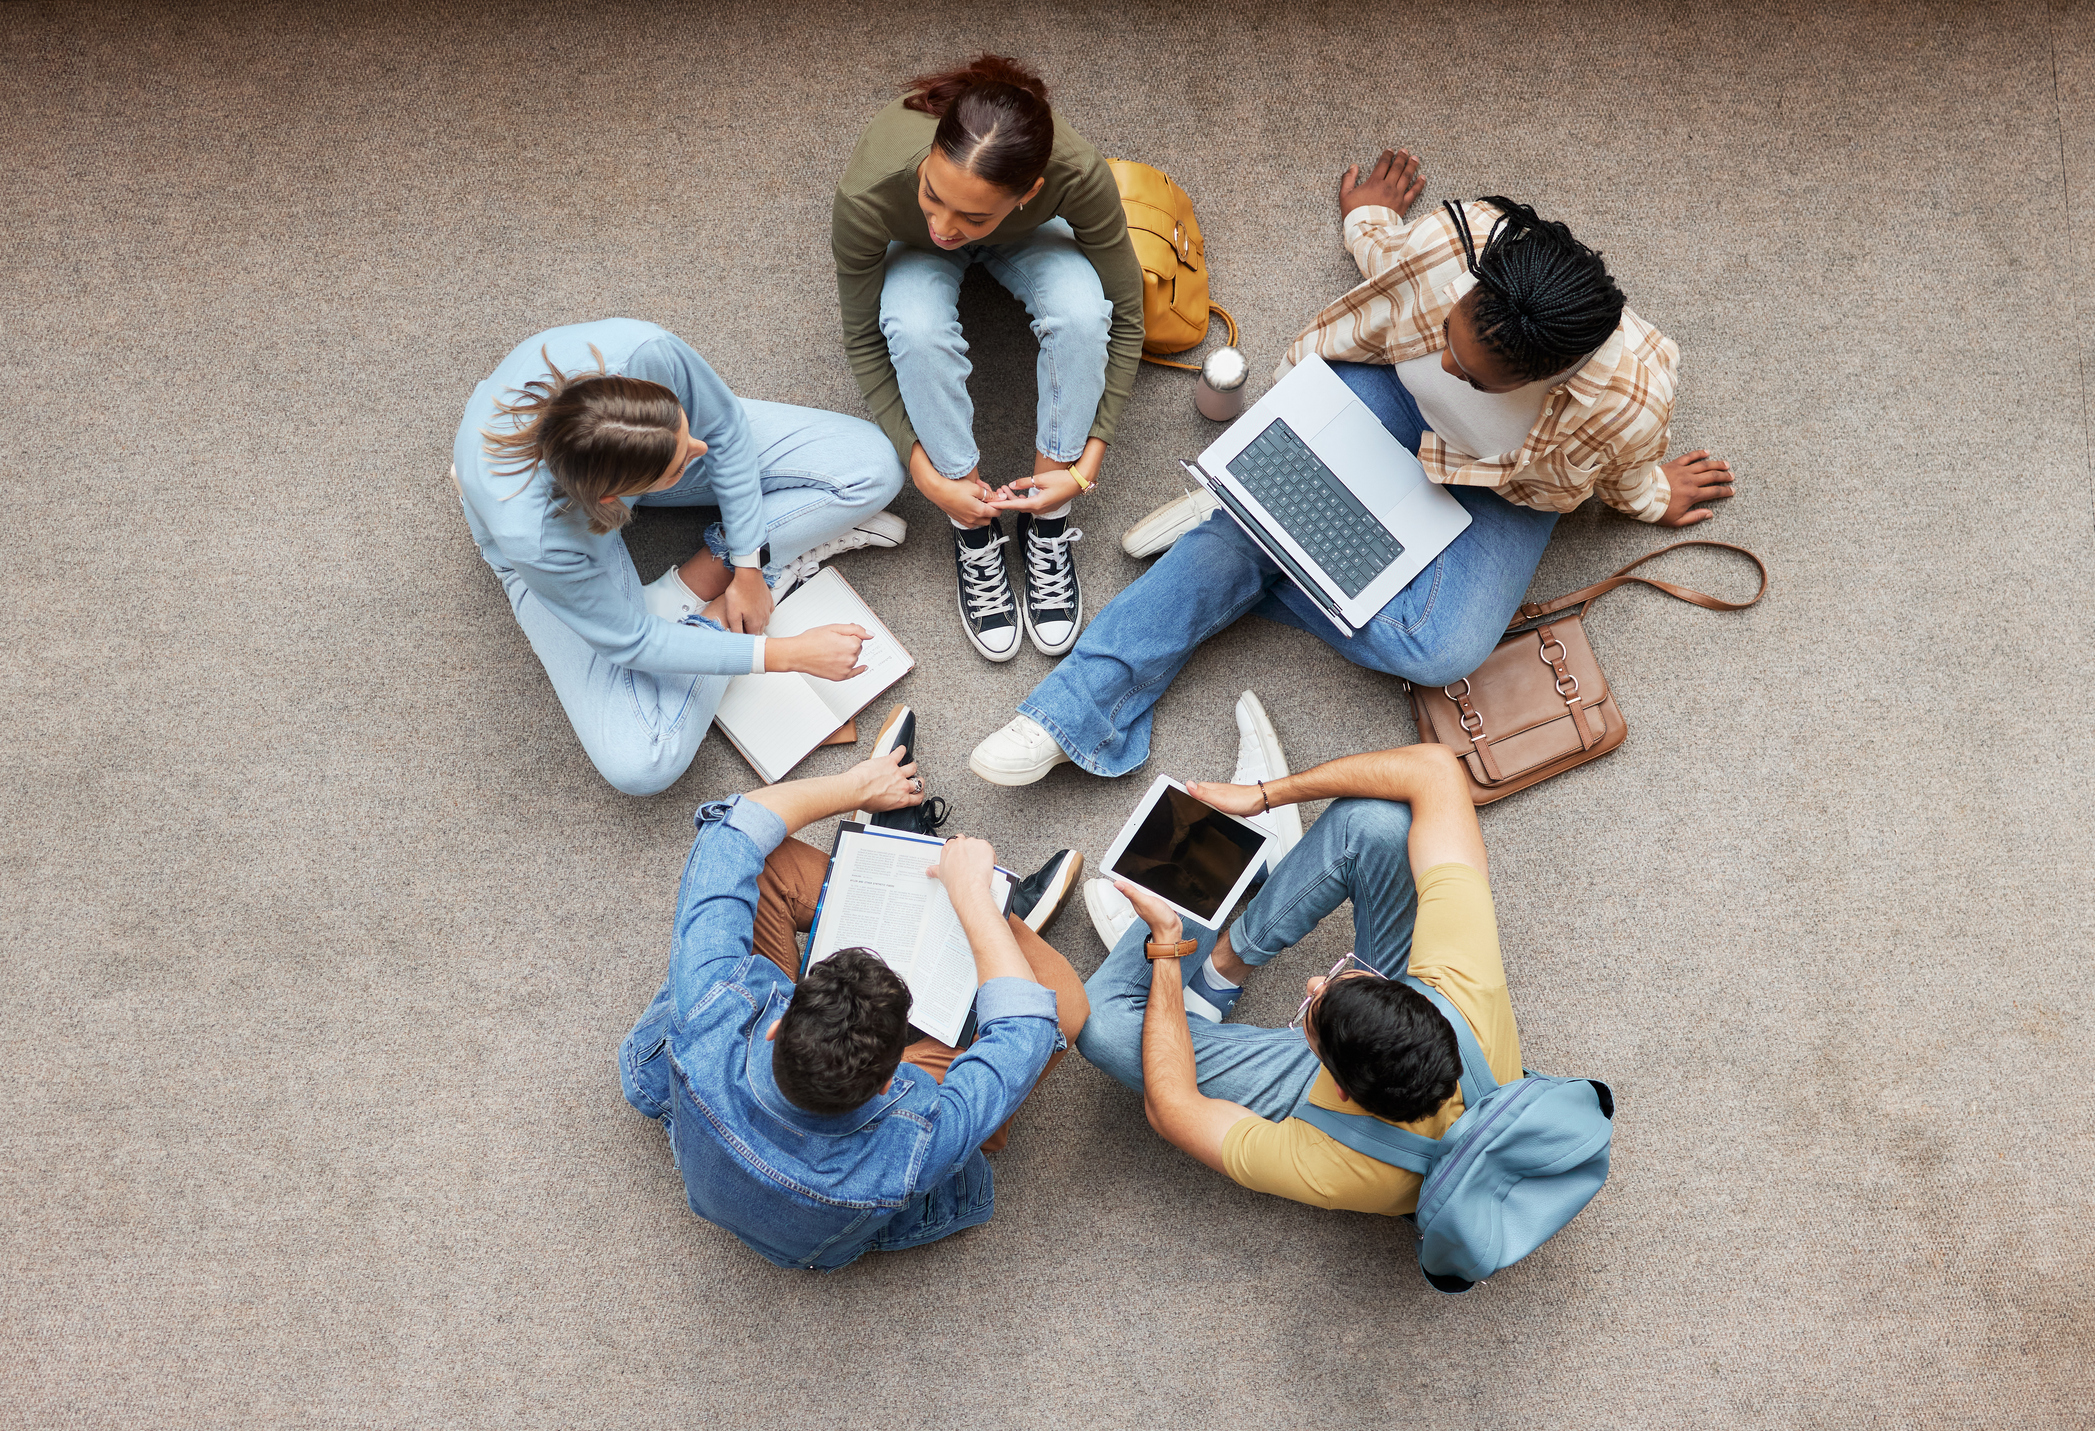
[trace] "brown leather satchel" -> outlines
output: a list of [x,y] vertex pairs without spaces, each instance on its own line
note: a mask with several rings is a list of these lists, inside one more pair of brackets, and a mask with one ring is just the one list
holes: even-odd
[[[1480,667],[1464,679],[1433,693],[1407,683],[1421,742],[1437,742],[1453,747],[1468,769],[1473,800],[1479,807],[1611,752],[1627,738],[1627,727],[1583,628],[1583,618],[1602,594],[1634,581],[1707,609],[1733,611],[1753,606],[1766,593],[1769,577],[1764,563],[1749,550],[1722,542],[1684,541],[1652,552],[1606,579],[1551,602],[1522,605],[1509,625],[1509,633]],[[1745,602],[1728,602],[1668,582],[1627,574],[1657,556],[1691,545],[1735,551],[1751,560],[1760,573],[1760,589]],[[1584,611],[1560,615],[1581,605]]]

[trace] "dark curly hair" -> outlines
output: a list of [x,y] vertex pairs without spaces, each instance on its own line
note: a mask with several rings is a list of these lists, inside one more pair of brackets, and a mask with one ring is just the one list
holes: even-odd
[[872,950],[846,949],[814,965],[797,986],[778,1027],[773,1050],[773,1077],[781,1092],[794,1104],[817,1115],[849,1113],[875,1095],[893,1074],[907,1045],[911,996],[902,979]]
[[1606,342],[1619,323],[1626,299],[1597,252],[1575,239],[1565,224],[1541,219],[1533,208],[1501,196],[1487,196],[1478,201],[1498,208],[1503,216],[1495,225],[1472,270],[1478,279],[1472,316],[1479,339],[1525,381],[1537,381],[1562,371]]
[[1399,981],[1373,976],[1358,976],[1332,981],[1321,994],[1311,1014],[1321,1061],[1350,1098],[1369,1112],[1401,1123],[1428,1117],[1455,1092],[1462,1064],[1454,1029],[1427,998]]

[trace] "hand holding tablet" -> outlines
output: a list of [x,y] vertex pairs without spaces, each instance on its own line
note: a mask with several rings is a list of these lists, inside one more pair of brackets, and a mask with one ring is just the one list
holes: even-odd
[[1185,920],[1216,930],[1263,866],[1274,837],[1261,828],[1197,799],[1178,781],[1162,775],[1151,786],[1110,847],[1104,862],[1107,876],[1141,886],[1169,906]]

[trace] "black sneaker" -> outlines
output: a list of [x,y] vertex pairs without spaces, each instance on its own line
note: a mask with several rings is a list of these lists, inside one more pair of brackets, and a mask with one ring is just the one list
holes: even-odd
[[999,664],[1014,658],[1020,646],[1020,628],[1002,551],[1008,541],[998,520],[993,520],[980,529],[953,528],[957,576],[957,602],[964,629],[972,645],[984,657]]
[[1046,518],[1020,513],[1017,528],[1023,556],[1024,594],[1024,623],[1033,645],[1044,655],[1059,656],[1068,652],[1077,641],[1082,621],[1082,597],[1071,546],[1083,537],[1082,530],[1068,527],[1068,517]]
[[[850,819],[864,824],[929,835],[945,822],[949,813],[947,802],[940,797],[928,796],[920,804],[885,812],[854,811]],[[892,709],[877,736],[869,758],[879,758],[900,747],[904,752],[903,765],[918,759],[915,750],[915,721],[913,711],[905,704],[899,704]]]
[[1063,905],[1068,894],[1077,884],[1083,865],[1083,855],[1065,848],[1057,852],[1038,870],[1020,882],[1014,891],[1010,911],[1036,933],[1041,933]]

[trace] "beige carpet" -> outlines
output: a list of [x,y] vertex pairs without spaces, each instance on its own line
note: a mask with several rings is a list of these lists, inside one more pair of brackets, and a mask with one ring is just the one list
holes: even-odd
[[[1,611],[0,1425],[11,1427],[2084,1427],[2091,1399],[2091,732],[2095,677],[2085,315],[2095,311],[2095,14],[2038,5],[1283,5],[485,6],[0,6],[0,476],[12,500]],[[659,979],[692,805],[752,778],[718,741],[670,794],[630,801],[594,776],[461,526],[442,471],[465,394],[520,337],[584,316],[645,315],[689,338],[742,393],[856,411],[826,262],[829,191],[858,130],[907,74],[978,44],[1034,58],[1080,131],[1185,183],[1261,377],[1302,320],[1349,281],[1328,188],[1343,165],[1400,141],[1426,156],[1429,195],[1524,195],[1605,250],[1637,308],[1684,348],[1678,439],[1734,458],[1742,491],[1706,533],[1763,551],[1779,584],[1760,609],[1722,618],[1639,592],[1609,599],[1594,633],[1634,730],[1621,753],[1486,813],[1505,947],[1531,1065],[1610,1080],[1621,1103],[1613,1180],[1563,1237],[1463,1299],[1422,1285],[1406,1227],[1247,1195],[1156,1141],[1131,1096],[1073,1058],[1000,1155],[992,1226],[826,1278],[776,1271],[687,1213],[662,1137],[621,1101],[610,1055]],[[1135,791],[1065,770],[1020,793],[975,782],[963,757],[1048,667],[1034,653],[992,668],[965,651],[929,506],[907,494],[908,547],[843,563],[922,662],[901,693],[924,713],[926,754],[964,824],[1027,865],[1065,843],[1099,854]],[[1412,738],[1395,683],[1254,620],[1204,650],[1163,703],[1153,771],[1227,774],[1232,699],[1259,688],[1297,764]],[[1208,438],[1180,375],[1145,370],[1079,552],[1095,601],[1135,576],[1115,541]],[[1025,455],[1032,361],[1014,303],[971,285],[965,302],[990,461]],[[1654,546],[1657,533],[1590,509],[1565,521],[1535,589],[1551,596]],[[1247,1018],[1284,1020],[1302,975],[1347,946],[1342,915],[1248,994]],[[645,576],[689,548],[692,514],[651,517],[633,540]],[[1079,911],[1054,930],[1081,970],[1103,956]],[[1682,579],[1743,590],[1722,562],[1679,561]]]

